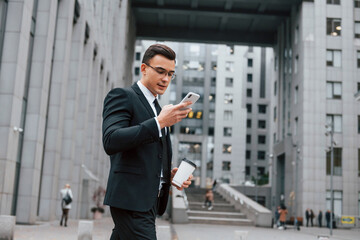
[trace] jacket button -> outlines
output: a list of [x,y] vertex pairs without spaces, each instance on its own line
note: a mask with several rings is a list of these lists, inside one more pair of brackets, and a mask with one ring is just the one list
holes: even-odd
[[160,154],[157,156],[161,159],[162,158],[162,154]]

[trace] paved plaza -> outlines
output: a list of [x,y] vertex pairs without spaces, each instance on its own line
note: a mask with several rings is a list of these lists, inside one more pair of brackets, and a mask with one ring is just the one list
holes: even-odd
[[[317,240],[319,236],[329,236],[329,230],[325,228],[301,228],[301,231],[295,231],[292,229],[282,230],[266,228],[246,227],[219,225],[197,224],[171,224],[167,221],[158,218],[157,223],[157,230],[158,240],[230,240],[239,239],[244,230],[248,232],[247,240]],[[15,240],[77,240],[77,232],[78,220],[70,220],[67,227],[60,227],[58,221],[48,222],[39,222],[35,225],[16,225],[15,232]],[[102,218],[104,219],[94,221],[93,240],[108,240],[110,236],[113,225],[111,218]],[[339,229],[335,229],[333,233],[333,237],[328,238],[332,240],[360,240],[360,229],[353,229],[349,230]]]

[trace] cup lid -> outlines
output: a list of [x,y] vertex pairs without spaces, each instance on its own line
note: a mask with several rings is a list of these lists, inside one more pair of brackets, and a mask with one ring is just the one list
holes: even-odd
[[188,163],[194,167],[196,168],[197,167],[195,163],[190,160],[186,158],[183,158],[182,161],[184,161]]

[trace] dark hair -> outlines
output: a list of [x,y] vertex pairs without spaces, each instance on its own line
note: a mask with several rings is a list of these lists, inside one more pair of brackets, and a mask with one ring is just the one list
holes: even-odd
[[155,45],[151,45],[146,51],[143,57],[142,63],[149,64],[150,59],[157,55],[161,55],[165,57],[170,60],[174,60],[175,62],[176,55],[174,51],[169,47],[165,45],[161,44],[153,44]]

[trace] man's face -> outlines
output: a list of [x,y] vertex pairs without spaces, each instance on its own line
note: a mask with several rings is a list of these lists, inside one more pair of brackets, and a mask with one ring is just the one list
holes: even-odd
[[141,66],[142,78],[141,80],[142,84],[148,88],[155,97],[157,94],[162,95],[166,90],[171,81],[171,77],[167,73],[173,74],[175,70],[175,60],[170,60],[165,57],[161,55],[155,55],[149,62],[147,65],[143,63]]

